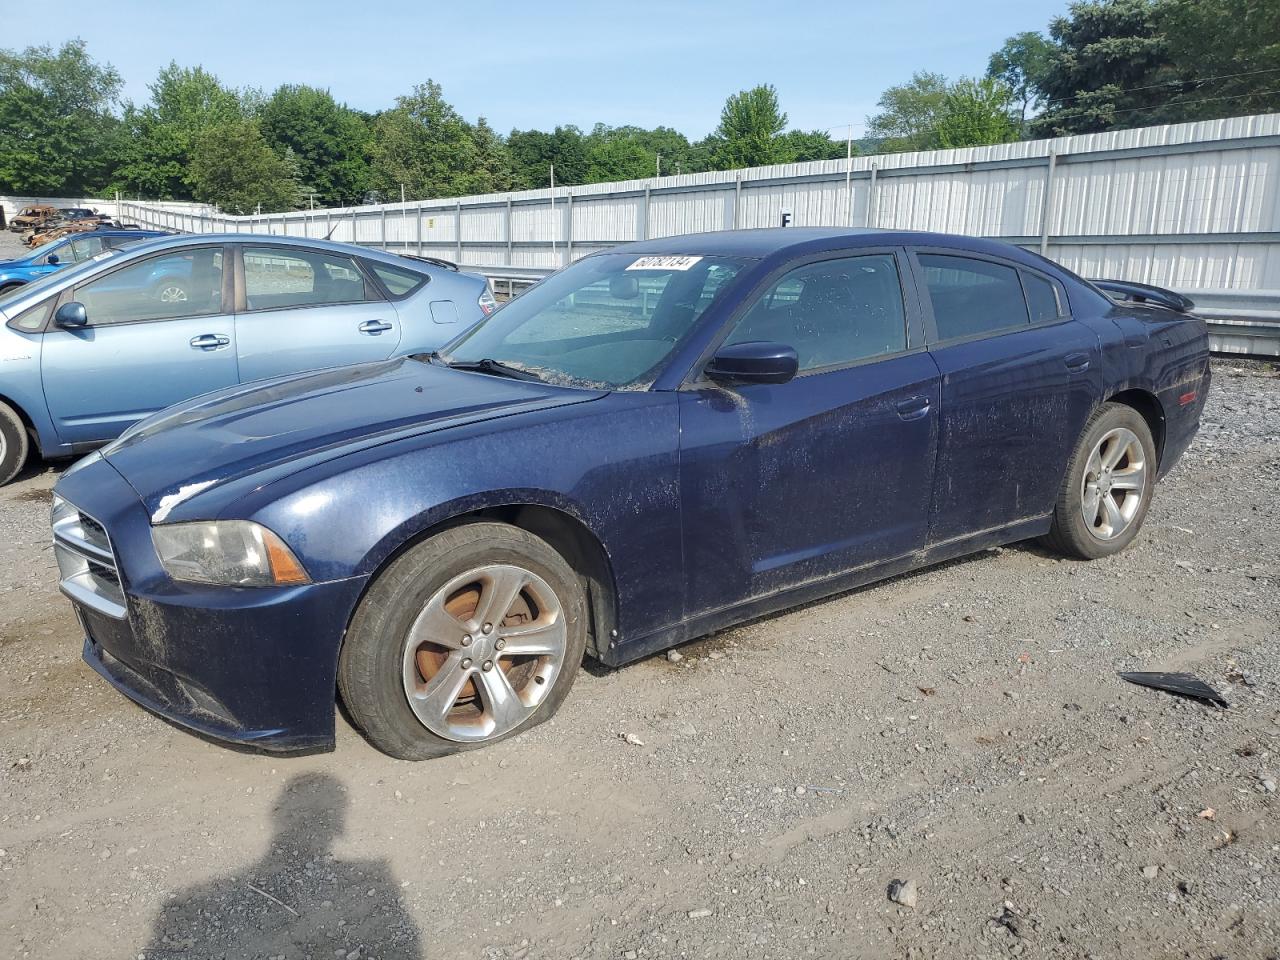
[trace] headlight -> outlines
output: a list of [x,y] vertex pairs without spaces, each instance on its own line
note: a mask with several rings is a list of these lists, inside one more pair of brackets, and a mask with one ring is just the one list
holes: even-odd
[[292,552],[279,537],[267,528],[249,521],[225,521],[184,523],[158,526],[152,528],[153,541],[162,566],[173,579],[210,584],[255,587],[310,583],[310,578]]

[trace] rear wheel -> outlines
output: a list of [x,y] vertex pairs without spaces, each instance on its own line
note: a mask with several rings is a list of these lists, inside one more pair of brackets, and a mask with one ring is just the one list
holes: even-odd
[[0,403],[0,485],[6,484],[18,474],[27,460],[29,449],[29,440],[25,425],[16,412],[6,404]]
[[519,528],[488,522],[455,527],[421,542],[393,562],[371,586],[353,618],[339,660],[339,690],[352,717],[374,746],[400,759],[425,759],[494,743],[531,727],[551,717],[570,691],[586,645],[585,596],[578,577],[561,556],[543,540]]
[[1063,553],[1083,559],[1096,559],[1120,552],[1135,538],[1143,522],[1151,501],[1157,466],[1155,448],[1149,427],[1137,410],[1121,404],[1104,403],[1087,423],[1071,459],[1055,509],[1052,528],[1046,539],[1047,544]]

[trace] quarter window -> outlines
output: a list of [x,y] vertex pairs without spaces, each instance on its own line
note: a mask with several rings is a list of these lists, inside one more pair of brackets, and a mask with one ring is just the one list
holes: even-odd
[[319,251],[265,247],[261,248],[246,247],[243,253],[244,261],[246,306],[251,310],[271,309],[360,302],[375,299],[367,290],[363,275],[352,258],[338,254]]
[[214,315],[222,312],[223,261],[221,248],[204,248],[171,253],[142,260],[77,286],[72,297],[84,304],[89,323],[96,326],[126,322]]
[[1032,324],[1053,320],[1065,314],[1061,298],[1061,293],[1056,283],[1035,274],[1023,272],[1023,282]]
[[773,341],[790,345],[797,351],[800,371],[846,364],[907,349],[905,315],[900,280],[893,255],[868,255],[807,264],[790,272],[773,284],[745,314],[726,342]]
[[366,261],[366,265],[374,272],[393,298],[400,298],[405,297],[415,292],[423,286],[429,279],[425,274],[372,261]]
[[922,254],[917,257],[923,270],[939,339],[946,340],[973,336],[1027,325],[1030,319],[1017,270],[1000,264],[957,256]]

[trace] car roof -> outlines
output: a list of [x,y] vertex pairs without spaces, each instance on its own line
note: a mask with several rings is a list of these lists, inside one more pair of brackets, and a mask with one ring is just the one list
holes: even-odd
[[777,256],[788,257],[859,247],[912,245],[961,248],[969,251],[1020,260],[1029,257],[1021,248],[1007,242],[983,238],[931,232],[872,228],[777,227],[697,233],[633,242],[614,247],[606,252],[651,255],[690,255],[740,257],[760,259]]
[[213,233],[209,234],[176,234],[163,236],[130,249],[130,254],[164,248],[168,249],[228,242],[260,244],[326,250],[350,256],[355,253],[364,258],[402,267],[408,267],[423,273],[445,270],[440,266],[367,247],[323,239],[251,233]]

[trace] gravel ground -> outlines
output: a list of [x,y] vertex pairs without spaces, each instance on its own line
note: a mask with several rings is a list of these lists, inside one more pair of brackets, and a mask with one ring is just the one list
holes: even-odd
[[[1280,667],[1275,646],[1280,615],[1280,376],[1266,365],[1219,361],[1202,435],[1158,493],[1143,533],[1123,556],[1092,563],[1062,562],[1031,544],[990,551],[743,626],[617,671],[587,670],[556,720],[488,750],[415,765],[380,756],[341,720],[336,753],[289,758],[233,750],[183,733],[126,702],[80,662],[80,631],[57,591],[45,520],[56,467],[35,467],[0,496],[0,956],[71,958],[697,958],[1276,957],[1280,940]],[[1119,682],[1116,670],[1194,670],[1232,702],[1226,712]],[[913,881],[898,899],[887,896],[893,880]]]

